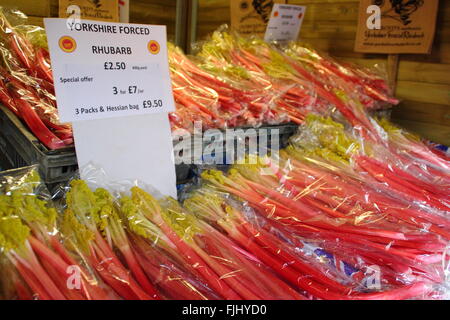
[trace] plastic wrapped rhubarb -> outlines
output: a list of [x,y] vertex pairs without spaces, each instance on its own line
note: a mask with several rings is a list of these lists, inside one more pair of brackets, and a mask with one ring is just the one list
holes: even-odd
[[[146,194],[142,189],[136,188],[132,193],[132,197],[123,195],[120,199],[114,197],[105,188],[97,188],[93,192],[83,180],[73,180],[66,197],[67,206],[61,228],[69,241],[78,245],[82,249],[79,253],[90,268],[96,271],[103,280],[123,299],[159,300],[161,299],[198,300],[219,299],[218,295],[210,289],[185,266],[174,246],[159,228],[147,218],[149,214],[147,204],[136,198],[135,194],[137,189]],[[96,179],[93,177],[90,182]]]
[[373,69],[372,70],[347,63],[338,61],[306,45],[293,42],[283,49],[285,53],[298,62],[310,73],[317,79],[332,86],[339,86],[341,90],[345,90],[348,96],[354,94],[366,108],[373,109],[379,109],[391,105],[395,105],[400,102],[392,96],[386,80],[386,76],[382,76]]
[[177,249],[177,245],[173,241],[173,237],[166,235],[163,231],[163,226],[154,223],[154,216],[158,215],[163,210],[159,205],[157,200],[140,188],[134,187],[131,191],[131,197],[126,196],[122,196],[120,200],[120,209],[129,230],[128,236],[135,252],[139,263],[147,275],[166,299],[187,300],[204,300],[219,299],[222,297],[207,286],[207,284],[198,277],[194,268],[186,264],[182,254]]
[[[64,236],[66,245],[79,248],[78,253],[89,266],[98,273],[102,280],[110,286],[121,298],[129,300],[150,300],[161,299],[154,287],[146,277],[137,261],[114,206],[109,195],[106,190],[99,189],[94,192],[81,180],[73,180],[66,196],[67,207],[64,213],[61,228]],[[116,248],[120,253],[128,269],[115,253]]]
[[51,67],[49,61],[48,49],[46,45],[45,30],[39,27],[27,25],[27,18],[22,12],[0,8],[0,37],[2,45],[2,50],[9,50],[9,56],[13,60],[8,60],[6,55],[3,56],[3,62],[9,71],[16,72],[22,71],[31,77],[36,80],[40,87],[52,93],[54,92],[53,85],[53,79],[51,73]]
[[[199,66],[206,71],[213,74],[231,84],[235,87],[242,87],[241,92],[238,97],[239,102],[246,108],[245,118],[238,120],[241,122],[249,117],[254,120],[247,120],[248,125],[252,125],[251,121],[257,121],[257,123],[274,124],[290,121],[301,123],[301,118],[300,111],[292,109],[290,114],[287,110],[280,109],[280,105],[286,92],[292,89],[293,83],[282,83],[273,79],[259,69],[236,63],[233,59],[233,55],[238,53],[237,42],[226,33],[216,32],[212,35],[210,40],[201,45],[201,50],[198,54],[202,59]],[[310,103],[310,101],[304,103]]]
[[395,154],[397,163],[405,170],[422,179],[430,184],[436,185],[442,188],[448,194],[450,191],[450,158],[444,154],[437,152],[432,149],[418,137],[398,127],[391,123],[386,119],[380,119],[378,122],[383,129],[387,136],[387,146],[390,152]]
[[[201,67],[207,71],[216,74],[220,77],[228,76],[231,81],[248,83],[247,87],[252,88],[253,95],[246,101],[249,111],[261,116],[264,123],[274,123],[283,121],[283,114],[287,115],[292,122],[301,123],[307,111],[315,106],[319,107],[320,102],[316,100],[316,95],[310,84],[300,81],[291,71],[286,64],[265,68],[271,62],[245,49],[251,48],[257,51],[269,48],[274,55],[279,51],[262,42],[251,42],[236,35],[232,35],[225,30],[219,30],[212,34],[211,39],[201,45],[201,51],[197,54],[204,59]],[[262,43],[264,48],[258,46]]]
[[361,139],[358,135],[354,135],[350,130],[345,130],[344,126],[328,118],[313,115],[309,115],[305,124],[301,129],[301,133],[292,139],[296,148],[290,148],[291,154],[295,155],[297,151],[312,155],[320,155],[323,159],[340,161],[345,166],[359,174],[359,178],[363,180],[388,194],[396,194],[398,198],[405,199],[412,204],[432,213],[437,216],[445,216],[450,210],[450,204],[448,195],[450,190],[449,170],[447,168],[450,162],[438,154],[432,152],[423,142],[401,129],[394,126],[385,119],[378,120],[382,127],[379,127],[380,135],[385,137],[381,143]]
[[[220,127],[224,127],[224,121],[218,113],[219,101],[219,93],[212,88],[220,88],[226,85],[207,73],[201,71],[177,46],[169,45],[169,59],[174,97],[176,102],[177,111],[171,117],[173,129],[179,128],[191,130],[194,121],[201,121],[204,129]],[[229,88],[224,88],[222,94],[226,91],[229,95]],[[181,122],[188,120],[186,125]],[[180,117],[180,121],[176,120]],[[222,99],[226,97],[222,96]],[[191,123],[189,128],[189,122]]]
[[429,291],[424,281],[414,282],[411,277],[400,278],[396,273],[383,265],[379,278],[373,279],[373,271],[379,271],[361,252],[368,256],[375,253],[370,247],[359,251],[353,249],[353,245],[346,247],[345,243],[334,243],[329,239],[323,237],[312,228],[302,234],[286,225],[271,222],[267,217],[257,213],[243,203],[238,202],[227,193],[219,192],[209,187],[203,187],[185,200],[184,204],[194,212],[236,241],[273,269],[284,280],[313,298],[328,299],[353,299],[358,300],[381,299],[403,299],[417,297],[425,298]]
[[[279,123],[288,120],[283,113],[277,114],[271,108],[276,92],[272,90],[272,84],[265,79],[243,68],[236,66],[232,66],[223,61],[220,66],[214,65],[209,61],[200,57],[186,57],[179,48],[171,47],[169,54],[172,74],[172,81],[175,99],[178,103],[177,111],[184,107],[195,112],[191,116],[203,121],[206,129],[210,127],[219,128],[242,126],[249,126],[256,127],[264,123]],[[175,120],[175,125],[179,124]]]
[[434,153],[423,143],[407,132],[392,125],[385,119],[379,121],[383,128],[379,128],[381,136],[385,137],[381,144],[359,138],[340,124],[328,118],[310,115],[298,136],[292,139],[293,145],[287,150],[291,156],[313,161],[319,156],[321,161],[342,171],[350,172],[357,179],[372,187],[378,191],[402,201],[411,208],[416,208],[416,216],[412,210],[410,216],[404,216],[408,221],[422,227],[426,230],[430,229],[448,238],[449,217],[449,188],[448,171],[444,168],[449,163],[444,157]]
[[[373,296],[379,299],[426,297],[433,293],[431,285],[441,285],[445,280],[445,271],[441,266],[447,264],[446,248],[449,240],[449,230],[445,225],[425,223],[423,217],[428,217],[430,213],[372,187],[370,183],[365,183],[354,174],[317,158],[294,157],[283,151],[278,162],[271,160],[261,163],[259,167],[252,165],[236,165],[227,177],[218,171],[206,171],[203,176],[217,188],[247,201],[249,205],[278,228],[286,228],[285,234],[293,243],[297,237],[313,240],[320,243],[319,247],[334,256],[348,256],[347,263],[357,270],[375,265],[380,268],[383,286],[377,288],[379,293]],[[340,296],[335,296],[331,299],[345,299],[347,295],[341,292]],[[351,293],[347,298],[371,298],[371,295],[354,297]],[[433,219],[440,220],[439,217],[432,215]],[[321,291],[313,293],[316,297]]]
[[[50,149],[59,149],[73,144],[72,131],[70,125],[60,123],[57,111],[51,70],[44,29],[26,25],[26,17],[18,11],[10,11],[0,8],[0,102],[25,122],[30,129],[45,146]],[[14,20],[15,24],[9,23]]]
[[[236,34],[231,34],[226,31],[218,30],[212,37],[212,42],[218,42],[218,47],[224,52],[222,56],[226,57],[230,63],[243,67],[249,70],[262,72],[271,78],[274,83],[288,83],[292,86],[290,90],[286,91],[286,97],[280,101],[283,107],[286,102],[293,103],[300,103],[300,106],[290,105],[295,109],[301,109],[304,115],[312,111],[322,114],[328,114],[336,108],[350,124],[359,130],[364,137],[374,140],[379,140],[378,132],[366,113],[363,105],[356,95],[350,90],[344,90],[334,83],[316,75],[294,59],[280,50],[259,39],[245,39]],[[310,102],[305,105],[305,101],[304,97],[310,97]]]
[[152,211],[150,220],[160,227],[168,239],[174,243],[183,259],[205,283],[223,299],[302,299],[301,295],[284,283],[273,274],[257,259],[251,254],[243,249],[237,244],[217,231],[206,223],[189,214],[173,199],[166,199],[160,208],[154,199],[142,190],[134,188],[132,197],[146,207]]
[[60,149],[73,144],[72,130],[69,125],[58,124],[56,118],[58,118],[56,109],[43,101],[37,96],[35,91],[30,87],[20,82],[5,72],[0,70],[0,90],[5,93],[5,102],[9,104],[9,108],[25,122],[29,128],[42,143],[49,149]]
[[[57,211],[46,201],[48,197],[36,171],[34,167],[22,169],[7,171],[1,176],[0,209],[0,238],[2,271],[3,275],[9,275],[1,280],[10,283],[4,286],[9,288],[8,298],[51,300],[60,300],[71,299],[76,300],[111,299],[115,297],[109,289],[96,280],[94,276],[76,262],[69,252],[62,244],[62,239],[57,227]],[[71,275],[71,270],[76,270],[80,276],[72,284]]]

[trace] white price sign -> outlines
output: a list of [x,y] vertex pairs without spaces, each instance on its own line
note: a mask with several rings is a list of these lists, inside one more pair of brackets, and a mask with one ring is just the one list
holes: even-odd
[[266,31],[264,40],[269,42],[272,41],[286,42],[287,41],[296,41],[298,37],[303,20],[305,15],[306,7],[304,6],[292,5],[278,4],[274,4],[268,25]]
[[49,44],[54,80],[60,118],[64,122],[70,122],[154,113],[164,113],[175,111],[168,63],[167,50],[166,26],[159,26],[102,22],[86,20],[72,21],[65,19],[46,18],[44,22]]

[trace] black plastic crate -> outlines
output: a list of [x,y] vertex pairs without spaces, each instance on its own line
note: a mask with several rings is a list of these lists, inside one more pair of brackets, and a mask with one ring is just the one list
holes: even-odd
[[[74,146],[59,150],[49,150],[44,146],[37,139],[14,114],[4,107],[0,105],[0,167],[4,170],[38,164],[41,176],[50,189],[61,183],[67,182],[73,175],[77,168],[77,162]],[[265,126],[255,129],[256,135],[263,129],[269,130],[268,141],[273,130],[277,129],[279,133],[279,142],[280,148],[284,147],[289,139],[296,131],[298,126],[294,124],[283,124],[285,125]],[[191,163],[176,165],[177,184],[184,184],[189,182],[195,174],[196,165]],[[252,128],[239,128],[245,130]],[[238,143],[234,141],[235,147]],[[193,146],[193,138],[191,144]]]
[[[4,170],[23,167],[35,164],[39,164],[40,172],[41,176],[50,189],[59,184],[67,182],[78,168],[76,156],[74,147],[70,147],[60,150],[51,151],[46,148],[37,139],[14,114],[1,105],[0,108],[0,167]],[[177,183],[184,183],[188,181],[192,175],[191,165],[187,164],[176,165]]]
[[[246,127],[234,128],[234,130],[241,130],[244,135],[244,140],[241,135],[239,138],[235,135],[231,137],[225,134],[225,130],[219,130],[209,131],[213,136],[215,132],[220,132],[220,140],[217,140],[205,137],[207,133],[203,133],[202,137],[191,135],[193,136],[188,137],[188,143],[184,145],[186,149],[190,149],[191,158],[185,160],[192,164],[192,169],[201,164],[213,164],[208,162],[208,158],[212,161],[216,154],[222,154],[222,158],[224,162],[218,164],[229,164],[237,160],[236,157],[232,157],[230,151],[238,151],[238,145],[247,152],[249,151],[249,143],[250,139],[255,138],[257,143],[257,150],[260,150],[261,134],[265,129],[267,141],[263,142],[266,144],[268,149],[272,148],[271,143],[273,135],[278,134],[275,138],[280,149],[286,146],[291,136],[296,133],[298,129],[298,125],[290,123],[287,124],[264,126],[257,128]],[[195,154],[194,151],[195,139],[203,139],[196,144],[202,146],[202,150],[201,154]],[[207,150],[212,148],[210,147],[214,145],[215,147],[215,153],[209,153]],[[178,146],[179,140],[175,138],[174,143],[175,149]],[[227,146],[232,148],[227,150]]]
[[0,105],[0,146],[1,154],[0,156],[3,169],[14,168],[18,168],[38,163],[41,176],[46,184],[51,185],[67,181],[77,169],[77,162],[74,148],[70,147],[58,150],[49,150],[39,142],[37,138],[33,135],[15,115],[4,107]]

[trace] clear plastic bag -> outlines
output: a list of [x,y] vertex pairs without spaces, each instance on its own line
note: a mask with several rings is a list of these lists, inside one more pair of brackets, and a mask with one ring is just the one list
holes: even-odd
[[227,194],[209,186],[205,186],[188,196],[184,204],[194,212],[219,230],[235,240],[271,268],[283,279],[295,288],[302,291],[307,297],[325,299],[355,299],[359,300],[374,299],[441,298],[441,293],[437,292],[445,287],[438,284],[432,285],[426,280],[414,275],[408,270],[402,269],[403,265],[402,259],[387,253],[378,252],[371,247],[359,246],[354,243],[349,244],[337,236],[327,236],[311,227],[301,231],[273,215],[266,217],[267,212],[252,208],[252,203],[245,204]]
[[[415,205],[367,179],[364,173],[357,172],[343,159],[324,159],[312,154],[305,154],[291,146],[281,152],[278,160],[268,159],[261,160],[259,166],[249,165],[235,165],[228,175],[215,171],[205,171],[203,177],[219,190],[229,193],[245,201],[260,215],[267,220],[270,227],[282,231],[282,239],[287,239],[290,243],[313,251],[322,250],[326,253],[324,258],[333,261],[335,269],[341,268],[347,264],[355,270],[369,270],[372,265],[377,266],[380,276],[375,293],[360,296],[357,292],[368,292],[360,283],[353,283],[351,287],[355,295],[342,292],[337,295],[327,295],[330,291],[325,288],[311,288],[313,295],[323,299],[368,299],[429,298],[434,295],[434,289],[445,287],[448,264],[448,250],[449,233],[448,218]],[[336,265],[337,261],[344,261],[345,265]]]
[[236,82],[246,86],[247,90],[244,94],[243,102],[250,114],[260,122],[274,124],[289,121],[300,123],[308,110],[320,102],[316,101],[316,95],[309,83],[303,81],[295,76],[283,59],[277,49],[257,39],[245,39],[234,33],[230,33],[225,25],[213,33],[210,39],[198,46],[200,48],[197,55],[203,58],[202,68],[217,75],[222,78],[228,78],[230,82]]
[[[82,168],[85,181],[74,178],[66,188],[59,191],[59,196],[65,195],[66,203],[64,210],[61,229],[68,245],[73,245],[79,249],[77,253],[91,270],[95,270],[99,277],[115,291],[118,296],[124,299],[156,300],[165,299],[190,300],[201,300],[218,299],[221,297],[209,288],[182,259],[176,249],[176,245],[166,235],[159,225],[153,222],[150,217],[161,209],[156,199],[143,189],[154,190],[150,187],[143,185],[136,181],[126,181],[110,182],[105,172],[92,165]],[[159,193],[152,191],[159,197]]]
[[59,215],[37,173],[37,166],[2,172],[0,179],[1,188],[0,197],[0,242],[1,250],[0,259],[5,267],[2,271],[5,276],[0,279],[5,282],[2,293],[6,293],[6,298],[50,300],[63,300],[112,299],[116,297],[109,289],[96,279],[95,275],[82,266],[81,259],[69,249],[63,245],[63,238],[61,234],[58,221]]
[[444,157],[431,151],[426,145],[412,135],[401,129],[396,127],[385,119],[374,122],[384,140],[380,143],[362,139],[358,134],[329,118],[324,118],[317,115],[309,115],[299,134],[291,139],[293,145],[290,149],[293,154],[300,153],[304,155],[317,156],[346,165],[359,174],[359,179],[363,179],[387,193],[397,194],[398,197],[419,205],[425,205],[443,212],[448,212],[450,208],[448,195],[450,184],[448,167],[449,163]]
[[379,109],[391,105],[395,105],[400,102],[393,97],[388,86],[386,74],[381,73],[376,67],[370,69],[355,65],[350,63],[338,61],[302,43],[291,42],[284,50],[285,53],[305,67],[309,72],[313,73],[315,78],[331,86],[339,86],[341,90],[345,90],[348,95],[355,94],[363,105],[369,109]]
[[162,218],[167,227],[171,229],[167,234],[180,239],[176,241],[179,250],[189,264],[207,280],[209,285],[220,294],[223,299],[261,300],[286,299],[304,299],[304,297],[275,276],[263,263],[247,250],[229,238],[220,233],[209,224],[197,218],[183,209],[178,203],[172,200],[166,200],[163,206],[166,210],[163,214]]
[[[45,146],[50,149],[59,149],[73,144],[73,139],[71,126],[60,122],[57,110],[51,68],[44,30],[42,28],[26,25],[26,17],[20,12],[0,8],[0,57],[1,61],[0,68],[0,102],[25,122],[30,129]],[[18,25],[9,22],[14,20]]]

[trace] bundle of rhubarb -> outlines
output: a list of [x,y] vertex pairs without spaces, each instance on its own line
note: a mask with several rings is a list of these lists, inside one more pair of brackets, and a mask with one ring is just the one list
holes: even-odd
[[61,230],[66,239],[65,244],[73,244],[82,249],[77,252],[91,268],[99,273],[100,278],[112,288],[118,296],[124,299],[154,300],[165,299],[217,299],[219,296],[200,280],[196,276],[190,265],[185,264],[170,236],[166,235],[161,225],[155,224],[151,219],[161,211],[158,202],[148,194],[137,188],[132,190],[131,197],[124,196],[120,200],[116,200],[109,192],[102,188],[92,191],[82,180],[73,180],[66,197],[67,207],[63,215]]
[[[379,119],[378,123],[382,128],[384,133],[387,137],[385,147],[377,153],[378,160],[394,164],[405,172],[408,172],[417,178],[426,182],[430,185],[434,185],[440,188],[443,188],[444,194],[448,195],[450,186],[450,159],[447,155],[436,150],[430,145],[418,137],[401,128],[397,127],[386,119]],[[408,176],[402,175],[403,179],[411,180]],[[423,186],[423,184],[418,184],[418,186]],[[429,185],[427,190],[431,190]]]
[[[270,90],[276,92],[276,98],[271,109],[287,113],[294,122],[301,122],[306,115],[312,111],[322,114],[327,114],[337,109],[344,118],[352,125],[362,131],[364,135],[376,140],[378,138],[376,129],[365,112],[365,108],[379,108],[385,103],[399,103],[389,95],[386,82],[380,77],[361,68],[347,68],[312,51],[308,51],[308,60],[304,56],[304,47],[293,44],[283,51],[259,39],[247,39],[220,29],[212,35],[210,40],[203,44],[198,55],[208,62],[207,66],[212,65],[218,70],[231,66],[243,68],[250,72],[250,76],[257,75],[256,82],[260,79],[264,79],[271,84]],[[210,67],[204,69],[209,70],[215,70]]]
[[395,126],[386,119],[378,120],[380,135],[384,137],[381,143],[361,139],[351,130],[345,129],[343,125],[336,122],[331,119],[318,116],[310,115],[298,136],[292,138],[293,145],[286,150],[293,157],[299,157],[315,162],[317,158],[340,171],[348,172],[364,183],[370,185],[380,192],[403,201],[411,207],[420,208],[421,214],[416,217],[403,217],[409,221],[427,230],[432,230],[446,238],[447,230],[450,226],[448,219],[450,208],[449,196],[450,188],[450,161],[445,155],[434,151],[417,137]]
[[302,295],[280,279],[261,261],[250,251],[245,249],[231,239],[219,232],[209,224],[188,213],[174,199],[167,199],[163,205],[165,210],[160,218],[155,217],[156,221],[165,231],[167,236],[172,239],[185,259],[186,263],[195,267],[195,271],[203,278],[206,283],[224,299],[265,300],[279,300],[306,299]]
[[289,121],[284,113],[277,112],[271,107],[278,93],[273,90],[270,82],[241,67],[226,65],[221,65],[220,68],[206,67],[207,63],[205,59],[199,58],[190,58],[183,54],[181,50],[173,46],[169,46],[169,61],[171,69],[172,83],[175,100],[177,104],[177,111],[170,116],[173,128],[192,129],[193,121],[202,121],[203,129],[214,128],[222,128],[242,126],[257,127],[264,123],[269,124],[276,124]]
[[[220,77],[225,74],[235,82],[248,83],[254,94],[249,105],[250,110],[254,112],[260,112],[259,105],[264,101],[262,97],[266,97],[271,103],[263,103],[266,107],[265,123],[272,123],[288,116],[287,120],[300,124],[304,117],[311,109],[324,111],[328,109],[316,98],[317,94],[312,84],[297,77],[292,72],[291,68],[282,62],[278,65],[280,51],[261,41],[252,43],[236,35],[232,35],[227,32],[217,31],[212,34],[211,39],[202,45],[198,55],[203,60],[200,65],[203,69]],[[274,54],[266,60],[264,56],[259,56],[259,52],[264,47]],[[258,53],[253,55],[246,50],[247,45]],[[258,104],[254,105],[255,100]]]
[[[226,175],[219,171],[209,170],[202,175],[216,191],[225,192],[248,204],[256,212],[259,229],[253,230],[237,229],[265,249],[270,247],[262,234],[277,238],[292,248],[286,253],[278,246],[258,255],[255,246],[252,252],[265,263],[273,262],[275,270],[279,269],[279,275],[289,282],[299,278],[304,264],[311,265],[306,258],[325,261],[333,270],[319,268],[306,274],[309,280],[304,283],[298,280],[298,286],[316,298],[327,299],[387,299],[440,297],[440,288],[447,280],[449,256],[446,252],[450,238],[450,221],[445,213],[427,207],[399,196],[386,188],[382,189],[365,178],[365,174],[354,170],[336,155],[326,159],[322,158],[329,150],[313,155],[290,145],[277,159],[259,159],[258,165],[237,165]],[[219,224],[232,238],[238,233],[236,226],[242,226],[246,218],[234,212],[237,217],[226,224]],[[331,280],[339,282],[342,286],[337,286]],[[249,245],[250,240],[239,242]]]
[[45,37],[45,33],[42,28],[26,25],[26,17],[21,13],[0,8],[0,102],[17,116],[24,121],[33,134],[50,150],[59,149],[73,144],[72,130],[70,124],[62,124],[59,120],[54,92],[53,79]]
[[[172,129],[186,129],[191,131],[195,122],[201,122],[202,128],[206,130],[210,128],[220,128],[226,126],[226,120],[230,121],[240,115],[242,111],[241,106],[234,101],[234,90],[224,82],[203,71],[182,52],[181,49],[173,45],[169,45],[169,65],[170,67],[173,91],[176,104],[176,112],[169,115],[172,125]],[[220,112],[226,110],[226,113]]]
[[258,66],[245,61],[245,57],[240,51],[240,47],[239,43],[241,39],[232,36],[226,32],[214,32],[211,39],[203,44],[198,54],[202,59],[200,64],[201,68],[219,77],[226,77],[236,83],[246,83],[248,88],[252,88],[248,101],[248,109],[256,115],[259,113],[264,112],[262,120],[265,123],[274,123],[282,121],[291,121],[297,123],[301,123],[307,108],[316,104],[315,93],[310,85],[311,84],[295,82],[290,76],[285,73],[287,77],[273,77]]
[[340,167],[347,171],[351,170],[358,175],[358,179],[363,180],[388,194],[393,194],[416,205],[422,206],[424,210],[432,211],[439,216],[446,216],[450,210],[449,194],[450,190],[450,161],[445,155],[435,152],[419,139],[411,134],[395,126],[386,119],[378,120],[380,135],[384,137],[381,143],[362,139],[351,130],[345,130],[344,126],[329,118],[325,118],[310,114],[307,119],[298,136],[291,138],[295,147],[287,148],[293,156],[300,154],[311,156],[318,155],[329,162],[341,162]]
[[35,168],[31,167],[7,172],[0,177],[0,254],[2,293],[5,298],[52,300],[61,300],[70,299],[81,300],[116,299],[114,292],[97,278],[94,271],[84,266],[81,258],[70,251],[76,252],[76,248],[68,248],[63,245],[57,222],[58,218],[57,210],[51,204]]
[[326,115],[337,109],[348,122],[359,129],[365,135],[377,141],[377,131],[364,110],[369,109],[378,109],[399,102],[390,93],[386,82],[382,76],[370,70],[338,62],[313,50],[295,43],[281,49],[258,39],[245,39],[222,28],[212,34],[209,40],[201,44],[196,57],[189,57],[183,54],[179,48],[171,47],[169,54],[177,111],[170,116],[174,128],[192,129],[189,123],[199,120],[204,121],[204,128],[215,127],[256,126],[263,124],[276,124],[289,121],[301,124],[308,113],[313,112]]
[[266,266],[254,256],[204,222],[189,214],[173,199],[158,200],[139,187],[132,187],[128,194],[115,197],[104,188],[90,189],[83,180],[73,180],[67,188],[63,209],[59,213],[44,194],[35,167],[23,170],[8,172],[2,183],[0,199],[0,232],[1,296],[7,299],[78,299],[119,299],[148,300],[171,299],[195,300],[218,299],[305,299],[302,295],[279,278]]
[[336,60],[317,51],[307,45],[294,42],[292,42],[283,50],[287,55],[303,66],[304,70],[309,72],[316,80],[320,79],[321,82],[345,91],[347,95],[355,95],[360,102],[368,109],[379,109],[391,105],[395,105],[400,102],[393,97],[390,89],[383,75],[375,69],[369,69]]

